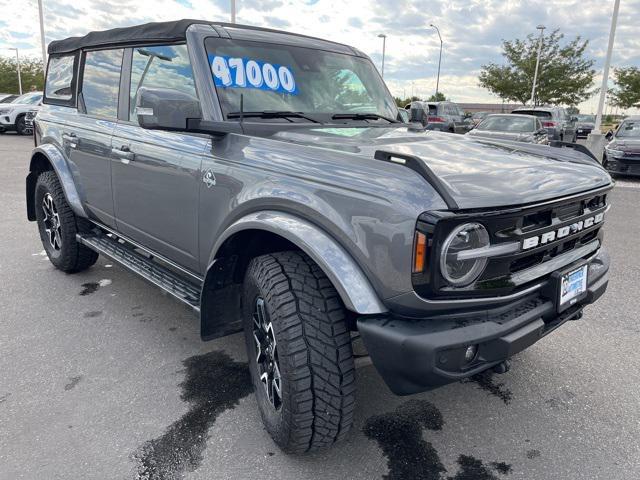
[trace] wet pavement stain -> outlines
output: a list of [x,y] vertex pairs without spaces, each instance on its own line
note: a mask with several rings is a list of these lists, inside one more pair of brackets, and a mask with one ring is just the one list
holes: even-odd
[[[448,477],[448,480],[498,480],[498,477],[491,471],[489,466],[485,465],[482,461],[474,457],[466,455],[460,455],[457,462],[459,466],[459,470],[454,477]],[[511,467],[503,462],[491,462],[491,467],[498,465],[502,466],[497,470],[501,473],[505,473],[504,470],[508,473],[511,471]]]
[[182,390],[181,399],[190,404],[190,410],[177,421],[170,425],[162,436],[151,440],[142,445],[133,455],[138,464],[136,478],[142,480],[176,480],[183,477],[184,472],[194,472],[200,465],[208,437],[208,432],[220,414],[229,409],[233,409],[241,399],[252,392],[248,364],[236,362],[223,352],[214,351],[207,354],[191,357],[184,361],[186,376],[180,386]]
[[90,312],[85,312],[83,316],[85,318],[95,318],[102,315],[103,312],[101,311],[88,311]]
[[74,377],[69,377],[69,383],[67,383],[64,387],[64,391],[68,391],[74,388],[81,381],[83,377],[81,376],[76,376]]
[[511,391],[503,385],[505,383],[496,383],[494,380],[494,372],[487,370],[462,381],[465,383],[471,382],[475,383],[483,390],[499,398],[507,405],[511,402],[513,395]]
[[503,462],[496,462],[486,465],[480,460],[468,455],[461,455],[458,459],[459,470],[454,477],[445,477],[446,470],[437,451],[430,442],[424,440],[423,435],[424,429],[431,431],[442,430],[444,423],[443,417],[435,405],[425,400],[411,400],[397,407],[395,411],[371,417],[364,423],[363,432],[370,439],[376,441],[387,459],[388,473],[382,477],[387,480],[404,480],[409,479],[432,480],[493,480],[497,479],[492,470],[505,474],[511,472],[511,466]]
[[80,291],[79,295],[82,296],[86,296],[94,293],[98,290],[100,286],[98,282],[90,282],[80,285],[84,288]]
[[526,457],[529,459],[533,459],[537,458],[541,456],[541,452],[539,450],[533,449],[532,450],[528,450],[526,453]]
[[422,433],[424,428],[434,431],[441,430],[444,423],[440,412],[432,403],[422,400],[412,400],[400,405],[394,412],[375,416],[368,419],[365,424],[363,431],[368,438],[376,440],[387,459],[389,474],[382,477],[389,480],[413,479],[438,480],[446,470],[433,446],[422,438]]

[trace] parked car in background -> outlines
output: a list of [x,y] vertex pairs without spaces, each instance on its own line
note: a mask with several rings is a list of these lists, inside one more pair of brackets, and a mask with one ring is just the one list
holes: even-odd
[[575,126],[576,128],[576,138],[586,138],[592,131],[595,125],[595,115],[590,115],[580,114],[575,116],[576,120]]
[[575,123],[562,107],[522,107],[512,111],[512,113],[519,114],[533,115],[541,119],[542,124],[547,130],[548,136],[550,141],[557,140],[571,143],[575,143],[576,139],[576,134]]
[[[418,109],[423,111],[421,112],[412,113],[412,120],[419,121],[425,125],[428,130],[435,130],[453,133],[466,133],[474,126],[469,116],[465,115],[461,108],[455,103],[444,101],[446,102],[412,102],[411,106],[411,110]],[[422,118],[422,120],[413,120],[418,118]]]
[[606,145],[603,160],[603,166],[612,174],[619,175],[640,176],[640,116],[633,116],[625,119],[619,126],[614,133],[611,132],[606,135],[610,142]]
[[18,95],[12,94],[0,93],[0,104],[3,103],[9,103],[19,96]]
[[15,131],[20,135],[25,135],[30,133],[26,128],[25,119],[26,113],[31,110],[37,110],[42,100],[43,95],[42,92],[30,92],[16,98],[10,103],[0,105],[0,133],[7,131]]
[[474,112],[471,117],[471,121],[474,126],[476,126],[485,118],[491,113],[489,112]]
[[526,142],[528,143],[545,144],[549,143],[547,131],[542,125],[541,121],[536,117],[528,115],[504,114],[490,114],[473,129],[465,135],[476,138],[486,138]]

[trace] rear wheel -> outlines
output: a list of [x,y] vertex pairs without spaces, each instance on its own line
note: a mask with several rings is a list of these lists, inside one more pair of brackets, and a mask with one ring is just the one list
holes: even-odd
[[40,235],[45,251],[53,265],[57,268],[68,273],[78,272],[87,269],[97,261],[98,254],[92,250],[79,243],[76,239],[76,234],[90,230],[90,225],[88,221],[75,215],[68,204],[55,172],[51,171],[45,171],[38,176],[35,191],[35,200],[36,218]]
[[281,252],[258,257],[252,260],[245,276],[243,302],[244,330],[252,378],[258,405],[265,427],[279,447],[287,452],[302,453],[330,446],[345,437],[352,425],[355,402],[355,372],[349,331],[346,324],[346,311],[337,293],[326,276],[308,256],[299,252]]
[[16,131],[18,135],[26,135],[26,129],[25,116],[23,115],[19,115],[21,116],[17,117],[15,125],[16,125]]

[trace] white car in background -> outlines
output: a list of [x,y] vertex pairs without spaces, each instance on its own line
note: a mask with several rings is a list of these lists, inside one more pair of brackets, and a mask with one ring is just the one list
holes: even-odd
[[25,135],[29,133],[29,129],[26,128],[25,117],[26,113],[30,111],[37,110],[42,100],[43,92],[29,92],[18,97],[10,103],[4,104],[0,104],[0,133],[7,131],[15,131],[20,135]]

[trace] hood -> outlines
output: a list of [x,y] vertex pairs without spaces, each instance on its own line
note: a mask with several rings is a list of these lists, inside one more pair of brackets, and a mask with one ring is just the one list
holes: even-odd
[[406,127],[340,128],[312,128],[281,131],[271,138],[308,146],[335,150],[358,155],[377,162],[374,156],[377,150],[415,156],[435,174],[461,209],[509,206],[548,200],[611,185],[611,178],[599,164],[588,156],[570,149],[453,134],[432,131],[420,132],[412,131]]
[[9,110],[11,111],[17,109],[24,109],[37,110],[38,106],[36,105],[30,104],[26,104],[18,103],[20,104],[10,103],[0,104],[0,109],[3,110]]
[[608,147],[614,149],[623,151],[629,153],[635,153],[640,154],[640,138],[615,138],[609,143]]

